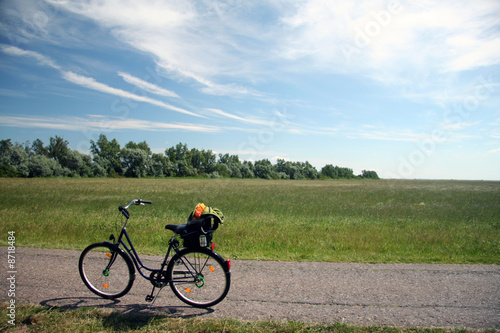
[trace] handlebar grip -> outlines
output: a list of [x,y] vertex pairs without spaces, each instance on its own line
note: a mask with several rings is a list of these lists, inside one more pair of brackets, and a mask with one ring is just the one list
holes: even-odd
[[136,200],[135,204],[137,205],[152,204],[152,202],[150,201],[145,200],[141,199],[137,199],[139,200]]
[[128,211],[125,207],[121,206],[118,207],[118,208],[120,212],[124,215],[126,219],[129,219],[130,215]]

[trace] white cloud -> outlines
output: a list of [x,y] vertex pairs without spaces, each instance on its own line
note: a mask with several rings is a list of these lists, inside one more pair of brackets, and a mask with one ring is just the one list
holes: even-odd
[[178,107],[173,106],[158,100],[153,99],[148,97],[138,95],[119,89],[111,87],[107,85],[96,81],[95,79],[81,75],[71,72],[62,72],[62,77],[66,80],[73,83],[90,89],[95,90],[109,94],[131,99],[136,101],[143,102],[158,106],[165,109],[174,111],[198,117],[203,117],[199,115]]
[[[97,1],[51,1],[60,8],[89,18],[109,30],[115,37],[138,50],[152,54],[155,58],[160,69],[179,80],[192,80],[204,93],[214,95],[246,95],[259,96],[258,92],[249,87],[248,82],[267,73],[261,66],[269,55],[272,44],[278,40],[267,40],[270,31],[264,31],[256,26],[255,16],[249,16],[248,12],[253,10],[259,16],[267,13],[257,11],[254,7],[265,6],[252,4],[226,5],[214,2],[183,1],[179,2],[151,1],[145,2],[112,0],[107,2]],[[274,5],[264,5],[270,7]]]
[[210,113],[211,114],[216,116],[221,117],[232,119],[242,122],[250,124],[261,125],[269,125],[271,121],[267,121],[248,117],[242,117],[232,114],[223,111],[218,109],[212,108],[206,108],[205,110],[209,111]]
[[16,97],[26,98],[27,97],[26,93],[19,91],[8,89],[0,89],[0,94],[1,96]]
[[316,1],[303,1],[295,14],[282,20],[294,34],[288,37],[282,49],[282,56],[294,59],[307,58],[314,65],[325,70],[344,73],[358,72],[384,82],[396,82],[404,79],[404,74],[409,75],[407,83],[423,71],[427,74],[433,71],[462,71],[484,66],[498,64],[500,60],[500,49],[497,18],[500,14],[500,2],[489,0],[473,2],[464,1],[414,2],[399,2],[371,1],[339,3]]
[[251,89],[234,83],[224,84],[218,84],[204,76],[171,64],[170,64],[163,61],[158,64],[167,74],[181,80],[191,80],[200,85],[201,85],[200,91],[210,95],[222,95],[237,96],[246,95],[261,96],[261,94]]
[[12,116],[0,115],[0,122],[3,126],[21,128],[38,128],[77,131],[85,131],[96,130],[100,131],[115,130],[134,130],[157,131],[188,131],[208,133],[214,133],[219,132],[223,129],[219,127],[211,125],[178,123],[169,123],[128,118],[124,119],[115,117],[108,117],[97,115],[88,115],[86,118],[82,117],[44,117],[29,115],[22,115]]
[[422,140],[428,136],[428,134],[416,133],[409,129],[394,129],[388,128],[380,129],[373,129],[362,128],[358,129],[354,129],[347,132],[349,133],[344,133],[348,138],[355,139],[382,140],[380,141],[406,142],[417,142]]
[[411,86],[416,93],[433,93],[446,79],[441,76],[500,63],[500,42],[497,18],[500,14],[500,2],[495,0],[467,1],[391,1],[375,0],[333,2],[310,0],[227,3],[215,1],[184,1],[176,2],[152,1],[144,2],[111,0],[106,2],[94,0],[83,2],[75,0],[54,1],[59,7],[93,20],[110,31],[115,37],[136,49],[152,54],[161,70],[179,81],[190,81],[206,94],[237,96],[260,96],[264,94],[251,87],[256,82],[275,79],[286,73],[320,72],[334,74],[361,75],[385,84]]
[[32,58],[36,60],[41,65],[51,67],[58,70],[61,70],[61,67],[56,64],[53,60],[37,52],[21,49],[15,46],[10,45],[0,44],[0,48],[4,53],[15,56],[20,56]]
[[[22,49],[12,46],[0,44],[0,48],[4,53],[15,56],[22,56],[36,59],[40,65],[48,66],[58,70],[61,74],[62,78],[72,83],[94,90],[108,94],[130,99],[140,102],[144,102],[150,104],[169,110],[197,117],[203,117],[203,116],[149,97],[138,95],[121,89],[115,88],[99,82],[93,78],[85,76],[69,71],[65,71],[51,59],[37,52]],[[142,88],[151,92],[154,91],[158,94],[168,94],[172,95],[171,92],[139,79],[125,73],[119,74],[128,82],[142,87]]]
[[158,95],[169,97],[179,98],[179,96],[174,92],[163,88],[133,76],[127,73],[119,72],[118,75],[122,77],[126,82],[136,86],[149,92]]

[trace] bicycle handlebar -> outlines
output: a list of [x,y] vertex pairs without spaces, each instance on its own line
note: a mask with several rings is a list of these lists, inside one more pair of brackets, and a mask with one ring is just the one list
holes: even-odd
[[137,205],[152,204],[152,202],[150,201],[139,199],[135,199],[128,203],[125,207],[121,206],[118,207],[119,211],[124,215],[126,219],[129,219],[130,215],[129,211],[128,213],[128,208],[133,204]]

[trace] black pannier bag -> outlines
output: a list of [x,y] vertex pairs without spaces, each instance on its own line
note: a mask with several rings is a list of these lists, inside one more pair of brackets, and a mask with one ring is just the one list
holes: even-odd
[[211,207],[207,207],[203,204],[198,204],[193,212],[189,217],[186,226],[180,235],[183,240],[184,247],[195,248],[211,246],[212,242],[213,232],[218,228],[219,224],[223,224],[223,220],[224,218],[222,212],[216,208]]
[[184,247],[196,248],[197,247],[206,247],[211,245],[213,231],[210,230],[210,220],[206,221],[204,217],[199,219],[193,220],[188,222],[184,231],[184,234],[180,234],[183,241]]

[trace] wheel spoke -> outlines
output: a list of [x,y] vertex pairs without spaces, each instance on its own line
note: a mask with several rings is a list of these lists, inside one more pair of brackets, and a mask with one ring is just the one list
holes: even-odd
[[168,268],[167,274],[171,280],[170,285],[175,294],[183,301],[193,306],[202,307],[206,307],[214,305],[224,299],[229,289],[230,279],[230,273],[224,268],[226,267],[222,259],[211,251],[207,249],[198,249],[194,250],[184,250],[177,254],[173,260],[182,267],[182,271],[179,271],[179,265],[170,264]]
[[97,243],[90,246],[82,252],[79,263],[79,269],[82,280],[89,289],[96,294],[104,298],[117,298],[122,296],[128,292],[132,286],[135,275],[135,270],[130,259],[126,254],[114,250],[109,243]]

